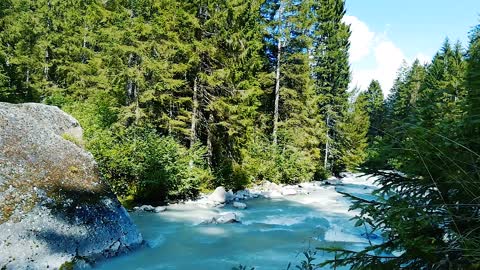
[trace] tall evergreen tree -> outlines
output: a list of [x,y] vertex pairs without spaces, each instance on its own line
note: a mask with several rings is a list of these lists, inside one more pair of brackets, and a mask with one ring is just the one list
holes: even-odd
[[338,132],[340,124],[344,121],[345,114],[348,108],[348,96],[347,91],[350,80],[349,53],[349,38],[351,34],[349,27],[342,20],[345,14],[345,2],[342,0],[322,0],[317,2],[314,8],[315,14],[315,20],[313,30],[314,39],[313,44],[313,76],[315,83],[315,90],[318,102],[319,112],[326,124],[326,129],[324,147],[324,167],[330,169],[334,174],[340,172],[343,168],[337,161],[341,159],[341,134]]
[[354,102],[350,104],[348,111],[346,112],[344,121],[339,124],[339,129],[338,133],[340,134],[342,139],[340,142],[340,158],[337,162],[342,169],[346,169],[350,171],[355,171],[366,160],[367,154],[366,149],[368,145],[367,134],[369,130],[370,120],[368,109],[369,102],[366,95],[359,95]]
[[466,125],[467,137],[471,139],[468,143],[469,147],[476,153],[480,153],[480,141],[477,135],[480,131],[480,25],[472,30],[470,38],[470,45],[467,54],[467,67],[468,67],[466,76],[467,80],[468,98],[467,107],[467,111]]
[[379,81],[375,80],[372,80],[367,90],[360,95],[365,99],[366,110],[368,114],[370,122],[370,126],[368,132],[368,138],[370,143],[378,136],[383,136],[382,128],[384,113],[384,99],[383,92],[380,85]]
[[[418,98],[419,100],[419,114],[422,127],[435,130],[444,134],[456,132],[458,125],[455,129],[453,124],[458,123],[463,116],[463,103],[465,102],[466,90],[464,84],[464,80],[466,67],[463,55],[463,49],[458,42],[453,48],[447,38],[441,49],[435,56],[431,64],[428,66],[424,85],[422,86],[421,93]],[[448,126],[454,129],[449,130],[443,129]]]

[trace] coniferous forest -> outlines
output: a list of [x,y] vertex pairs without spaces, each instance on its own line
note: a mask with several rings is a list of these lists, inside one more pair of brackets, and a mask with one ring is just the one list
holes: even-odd
[[[0,0],[0,101],[14,103],[35,102],[58,106],[79,120],[84,130],[84,140],[74,142],[82,145],[94,155],[102,175],[124,204],[161,203],[193,198],[218,186],[238,190],[263,180],[287,184],[293,184],[336,176],[345,171],[358,171],[378,175],[382,186],[377,192],[378,200],[370,201],[349,194],[360,214],[355,218],[358,226],[366,226],[384,235],[385,242],[358,252],[335,248],[323,248],[336,254],[335,260],[324,262],[332,267],[347,265],[355,269],[480,269],[480,26],[471,29],[467,48],[446,39],[429,64],[414,62],[401,68],[389,96],[385,100],[379,81],[373,80],[367,89],[350,89],[349,40],[351,34],[350,27],[342,21],[346,11],[344,0],[207,0]],[[394,250],[402,250],[401,254],[392,256]]]

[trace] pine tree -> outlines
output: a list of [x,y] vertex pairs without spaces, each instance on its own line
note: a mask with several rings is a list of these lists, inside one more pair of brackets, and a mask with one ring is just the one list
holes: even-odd
[[469,147],[476,153],[480,153],[480,140],[477,138],[480,131],[480,61],[480,25],[472,30],[470,38],[470,43],[467,55],[467,76],[468,102],[466,108],[467,114],[466,121],[466,136],[470,139],[468,143]]
[[[419,111],[422,127],[426,128],[433,129],[444,134],[455,132],[459,127],[454,128],[453,124],[457,123],[461,120],[463,113],[463,105],[465,101],[466,91],[463,83],[465,75],[466,68],[461,45],[458,43],[452,48],[448,39],[444,43],[441,50],[436,54],[431,64],[428,66],[424,85],[419,98]],[[443,129],[448,126],[454,129]]]
[[[13,0],[1,4],[6,8],[6,12],[2,12],[0,27],[0,39],[2,42],[2,48],[5,59],[10,81],[9,90],[10,100],[15,102],[28,101],[40,101],[40,92],[36,85],[38,81],[38,73],[41,69],[38,59],[39,56],[38,51],[39,49],[38,42],[43,35],[44,30],[40,21],[40,16],[35,12],[41,4],[34,1],[23,1]],[[32,25],[32,21],[37,23]]]
[[324,147],[324,168],[331,170],[334,174],[339,173],[343,168],[336,162],[341,159],[341,135],[338,131],[340,125],[344,120],[345,114],[348,107],[348,96],[347,91],[350,79],[350,70],[348,57],[350,31],[349,26],[342,22],[342,19],[345,14],[345,2],[342,0],[322,0],[317,2],[314,8],[315,13],[313,51],[313,76],[315,83],[315,91],[317,96],[319,112],[327,126]]
[[368,114],[370,122],[369,130],[367,135],[370,143],[378,136],[382,136],[383,134],[382,128],[384,111],[384,99],[383,92],[381,88],[380,83],[376,80],[372,80],[367,90],[360,95],[365,99],[366,110]]
[[367,136],[370,124],[370,119],[368,109],[369,102],[366,95],[359,95],[354,102],[350,104],[350,108],[346,113],[344,121],[339,124],[339,133],[342,139],[340,142],[341,144],[339,148],[341,152],[339,153],[340,158],[337,162],[339,167],[344,168],[350,171],[355,171],[366,160],[367,154],[366,150],[368,145]]

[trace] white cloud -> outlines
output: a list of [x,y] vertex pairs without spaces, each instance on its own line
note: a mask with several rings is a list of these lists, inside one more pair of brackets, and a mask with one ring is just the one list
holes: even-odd
[[369,54],[374,41],[375,33],[369,30],[368,26],[364,22],[360,21],[357,17],[351,16],[345,16],[342,21],[350,25],[352,32],[350,39],[351,46],[350,49],[350,61],[353,63],[359,61]]
[[398,69],[400,68],[403,62],[406,58],[402,51],[391,41],[382,41],[376,46],[375,51],[375,57],[377,65],[376,69],[373,72],[373,77],[379,81],[382,86],[384,93],[389,92],[392,87],[397,74]]
[[[388,37],[386,31],[382,33],[378,33],[371,31],[367,25],[356,17],[352,16],[345,16],[344,22],[351,25],[352,34],[350,38],[351,47],[350,52],[350,61],[352,65],[352,80],[351,87],[358,87],[363,90],[367,88],[372,79],[378,79],[386,96],[392,87],[398,71],[405,60],[408,63],[412,63],[414,59],[419,59],[421,63],[428,63],[430,58],[424,54],[418,53],[414,58],[409,59],[400,48],[395,45]],[[374,64],[367,68],[362,67],[364,63],[368,63],[370,60]]]

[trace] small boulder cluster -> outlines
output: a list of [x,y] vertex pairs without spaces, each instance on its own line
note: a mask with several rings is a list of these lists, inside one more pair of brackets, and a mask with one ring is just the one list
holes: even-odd
[[217,187],[214,192],[207,196],[206,196],[195,202],[199,203],[203,203],[211,206],[220,207],[230,204],[237,209],[247,209],[247,204],[240,201],[244,201],[256,198],[279,199],[287,196],[307,194],[313,189],[324,184],[317,182],[304,183],[297,185],[281,185],[268,181],[263,181],[261,184],[257,185],[250,189],[246,189],[235,192],[231,190],[227,191],[223,186]]
[[165,211],[168,209],[164,206],[159,206],[155,207],[150,205],[141,205],[143,206],[135,207],[133,209],[134,211],[139,212],[145,212],[160,213]]

